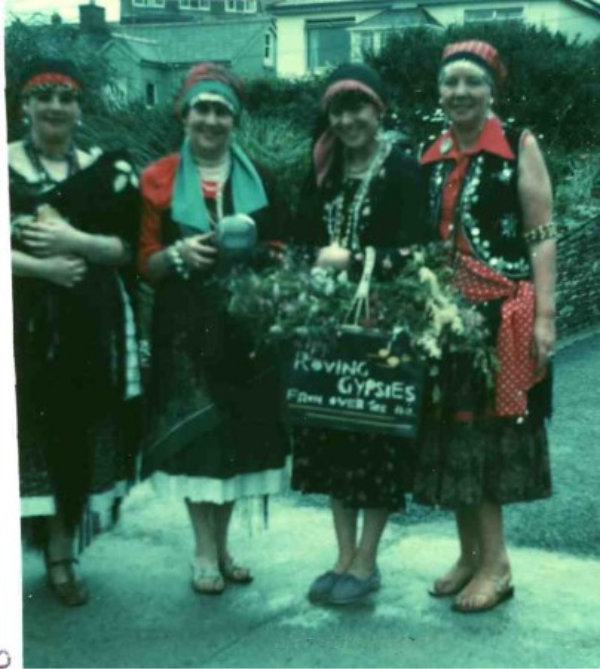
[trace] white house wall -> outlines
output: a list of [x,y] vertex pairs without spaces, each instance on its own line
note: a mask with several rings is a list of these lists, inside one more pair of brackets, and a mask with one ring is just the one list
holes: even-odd
[[300,17],[292,16],[277,16],[277,75],[285,77],[296,77],[305,75],[307,71],[307,50],[305,26],[307,20],[339,19],[349,17],[354,17],[356,23],[363,21],[379,13],[381,9],[368,11],[351,11],[343,12],[339,11],[328,13],[307,13]]
[[543,26],[552,31],[561,31],[573,40],[579,33],[582,39],[588,40],[600,36],[600,20],[589,16],[559,0],[549,0],[541,2],[506,2],[506,0],[500,0],[496,2],[484,2],[467,6],[459,4],[448,6],[430,6],[425,3],[422,5],[441,25],[464,24],[464,9],[480,9],[518,7],[524,7],[524,18],[527,23]]

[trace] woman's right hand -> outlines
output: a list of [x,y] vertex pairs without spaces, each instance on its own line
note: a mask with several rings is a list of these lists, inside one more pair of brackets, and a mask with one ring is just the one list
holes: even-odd
[[214,237],[214,232],[204,233],[190,237],[184,239],[179,250],[182,259],[187,268],[191,271],[197,270],[204,271],[209,270],[214,264],[216,259],[217,249],[209,243]]
[[82,281],[85,276],[87,269],[87,264],[82,258],[68,255],[59,255],[39,260],[43,268],[42,275],[44,279],[62,287],[68,288],[72,288]]

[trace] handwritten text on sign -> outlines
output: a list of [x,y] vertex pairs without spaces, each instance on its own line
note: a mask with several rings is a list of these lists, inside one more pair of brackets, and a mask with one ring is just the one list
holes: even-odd
[[289,365],[286,389],[286,398],[291,422],[295,424],[330,427],[335,429],[389,433],[401,436],[414,436],[418,426],[423,384],[424,370],[422,364],[414,360],[405,342],[395,342],[392,352],[385,337],[368,333],[345,333],[326,353],[314,351],[307,347],[296,351]]

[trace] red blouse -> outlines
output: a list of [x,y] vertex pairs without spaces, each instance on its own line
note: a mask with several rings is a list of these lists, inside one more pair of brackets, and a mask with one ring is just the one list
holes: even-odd
[[141,174],[142,214],[140,241],[138,255],[138,270],[142,276],[147,277],[147,263],[150,256],[164,248],[161,227],[161,214],[170,207],[173,186],[180,157],[178,153],[172,153],[148,166]]

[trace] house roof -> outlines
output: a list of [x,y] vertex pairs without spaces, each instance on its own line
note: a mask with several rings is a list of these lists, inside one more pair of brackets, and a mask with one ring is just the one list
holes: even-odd
[[[268,10],[275,15],[292,14],[299,14],[307,12],[325,12],[335,10],[378,9],[394,9],[405,6],[412,7],[417,6],[411,2],[394,2],[390,0],[276,0],[273,4],[269,5]],[[579,8],[589,14],[594,15],[600,18],[600,2],[596,0],[561,0],[571,6]],[[487,0],[425,0],[417,4],[422,7],[432,6],[464,4],[472,4],[478,2],[483,2]],[[530,0],[534,2],[542,2],[546,0]],[[496,3],[500,0],[489,0]]]
[[573,7],[579,8],[586,13],[600,19],[600,2],[593,0],[563,0],[568,4]]
[[280,0],[269,7],[269,11],[275,15],[303,13],[309,10],[312,12],[322,12],[334,10],[379,9],[384,9],[388,7],[392,4],[389,0]]
[[115,42],[125,43],[133,54],[140,60],[148,63],[169,65],[180,64],[188,64],[204,60],[227,62],[233,62],[244,53],[249,43],[262,35],[271,22],[269,17],[261,16],[241,19],[236,22],[211,21],[192,23],[127,24],[114,31],[112,37]]
[[425,10],[416,5],[407,5],[407,6],[401,9],[392,8],[383,11],[349,28],[350,31],[356,31],[378,29],[394,30],[408,26],[438,24]]

